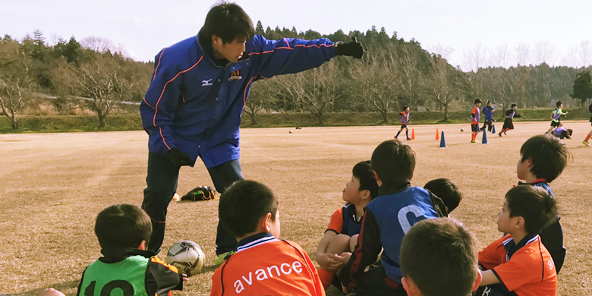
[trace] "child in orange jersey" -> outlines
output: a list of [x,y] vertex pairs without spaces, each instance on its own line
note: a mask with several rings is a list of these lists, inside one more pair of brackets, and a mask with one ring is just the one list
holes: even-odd
[[555,296],[557,288],[557,276],[553,259],[543,244],[538,234],[557,219],[557,209],[555,201],[547,190],[538,186],[517,186],[507,192],[502,209],[498,215],[498,231],[508,234],[492,243],[478,254],[479,263],[486,270],[482,272],[482,281],[480,285],[486,287],[479,289],[477,295]]
[[272,191],[266,186],[255,181],[242,180],[234,183],[221,195],[219,207],[219,215],[221,224],[237,238],[237,252],[229,257],[213,274],[211,295],[326,295],[314,265],[304,250],[296,243],[278,239],[280,232],[279,212],[277,208],[278,202]]
[[[586,146],[590,146],[589,142],[588,142],[589,140],[592,136],[592,130],[590,130],[590,131],[587,135],[585,139],[582,143]],[[592,112],[592,104],[590,105],[589,106],[589,111]],[[592,115],[590,119],[591,125],[592,123]]]
[[353,252],[361,229],[362,219],[364,212],[364,208],[378,195],[378,185],[374,175],[370,161],[363,161],[356,164],[352,170],[352,177],[343,190],[343,194],[342,198],[346,203],[343,207],[335,211],[332,216],[329,224],[318,246],[316,256],[316,260],[320,267],[318,272],[324,287],[326,290],[332,283],[341,290],[341,284],[335,274],[343,265],[342,261],[331,255],[340,255],[344,252]]
[[475,99],[475,105],[472,110],[471,115],[471,119],[470,124],[471,122],[472,138],[471,143],[477,143],[479,142],[475,140],[477,136],[480,131],[479,125],[480,117],[480,108],[479,108],[482,102],[480,99]]

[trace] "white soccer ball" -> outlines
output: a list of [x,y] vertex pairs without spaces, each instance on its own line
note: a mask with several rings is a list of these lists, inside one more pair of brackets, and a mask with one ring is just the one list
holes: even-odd
[[461,128],[460,131],[463,132],[464,132],[464,128]]
[[200,246],[196,243],[192,241],[186,240],[182,240],[172,245],[168,251],[166,259],[166,263],[174,266],[178,268],[180,273],[186,274],[189,276],[194,275],[200,272],[204,264],[205,256]]

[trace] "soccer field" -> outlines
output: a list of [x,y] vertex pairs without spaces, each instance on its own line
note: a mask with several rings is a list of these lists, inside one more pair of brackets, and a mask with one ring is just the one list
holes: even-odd
[[[143,131],[125,132],[39,134],[0,134],[0,294],[33,295],[48,287],[54,287],[69,295],[75,294],[80,277],[86,266],[102,255],[94,231],[94,221],[98,212],[110,205],[118,203],[141,204],[147,168],[147,136]],[[374,148],[382,141],[393,138],[399,126],[379,126],[375,127],[342,127],[241,129],[241,161],[244,177],[262,182],[274,190],[280,201],[282,239],[295,241],[304,248],[312,259],[332,213],[344,204],[341,199],[342,189],[350,178],[353,165],[360,161],[369,159]],[[429,180],[442,177],[450,178],[464,194],[464,199],[452,215],[463,222],[478,237],[480,249],[501,236],[495,222],[506,192],[517,182],[516,169],[520,147],[525,140],[548,129],[549,122],[517,122],[514,129],[503,137],[488,133],[488,145],[470,143],[470,124],[409,126],[415,129],[416,140],[408,141],[416,152],[416,166],[412,185],[422,186]],[[591,127],[588,121],[564,121],[565,126],[574,130],[573,139],[562,141],[569,146],[572,156],[565,171],[551,185],[558,202],[564,230],[567,258],[559,276],[558,295],[592,295],[592,253],[587,238],[592,237],[592,202],[589,191],[592,181],[592,147],[586,147],[581,143]],[[199,243],[206,255],[204,272],[189,279],[183,292],[173,292],[174,295],[209,295],[214,255],[218,201],[174,202],[169,207],[167,229],[161,259],[174,242],[185,239]],[[198,185],[213,186],[205,167],[199,159],[195,168],[183,167],[180,173],[178,192],[181,196]],[[436,129],[445,133],[447,148],[439,148],[440,141],[435,141]],[[502,124],[496,123],[498,132]]]

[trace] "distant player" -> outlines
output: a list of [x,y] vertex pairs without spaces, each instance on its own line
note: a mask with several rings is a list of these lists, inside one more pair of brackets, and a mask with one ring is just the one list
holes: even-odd
[[237,238],[237,252],[228,257],[216,270],[212,277],[212,283],[211,296],[228,295],[299,295],[325,296],[325,294],[315,266],[304,250],[297,243],[278,239],[280,235],[280,215],[278,209],[278,200],[270,188],[256,181],[242,180],[233,183],[221,196],[219,206],[219,213],[220,221],[225,228]]
[[477,136],[480,131],[479,125],[480,117],[480,110],[481,100],[479,99],[475,99],[475,105],[472,110],[471,117],[471,122],[472,138],[471,143],[477,143],[479,142],[475,140]]
[[[589,140],[592,136],[592,130],[590,130],[590,131],[583,142],[582,143],[586,146],[590,146],[588,140],[589,142]],[[592,103],[589,107],[589,111],[592,112]],[[590,119],[591,125],[592,123],[592,115]]]
[[557,218],[556,202],[544,188],[533,186],[517,186],[507,192],[502,209],[498,214],[497,229],[506,235],[490,244],[478,254],[479,264],[483,267],[481,287],[476,294],[480,296],[519,295],[555,296],[557,288],[557,275],[553,259],[543,244],[539,235],[542,229],[554,222]]
[[493,117],[493,113],[495,112],[495,108],[492,105],[491,101],[488,101],[486,105],[486,106],[483,107],[482,112],[485,116],[484,124],[481,130],[485,130],[486,126],[488,131],[491,132],[492,130],[493,122],[495,121]]
[[511,104],[511,108],[507,109],[505,113],[505,119],[504,124],[501,131],[497,134],[501,137],[502,137],[502,132],[505,136],[508,130],[514,129],[513,120],[514,117],[522,117],[523,114],[516,114],[517,106],[516,104]]
[[410,109],[409,111],[409,106],[404,106],[402,112],[400,112],[401,117],[400,121],[401,125],[401,129],[400,130],[394,138],[397,139],[398,139],[399,134],[405,129],[406,133],[406,136],[407,140],[411,140],[410,136],[409,138],[408,128],[407,126],[409,122],[409,115]]
[[554,129],[551,133],[552,135],[561,139],[567,138],[565,139],[571,139],[572,133],[573,135],[573,130],[571,129],[566,129],[566,128],[562,126]]
[[345,206],[335,211],[331,217],[330,222],[324,235],[318,245],[316,256],[316,261],[321,267],[318,271],[321,280],[326,290],[332,283],[341,290],[341,284],[334,274],[342,267],[343,263],[339,259],[331,255],[340,255],[344,252],[353,252],[361,227],[364,208],[378,195],[378,186],[371,165],[370,161],[363,161],[358,163],[353,167],[351,180],[346,185],[343,191],[342,199],[346,202]]
[[551,117],[551,126],[546,133],[548,134],[549,133],[554,129],[558,127],[562,127],[564,125],[559,121],[561,120],[561,116],[565,116],[569,113],[567,112],[563,113],[565,112],[562,111],[563,105],[561,101],[557,101],[556,104],[557,108],[554,111]]

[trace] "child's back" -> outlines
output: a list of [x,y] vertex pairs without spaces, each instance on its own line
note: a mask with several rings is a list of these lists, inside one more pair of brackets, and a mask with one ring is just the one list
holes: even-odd
[[109,295],[112,290],[121,289],[124,295],[165,295],[171,290],[183,290],[183,275],[178,273],[176,268],[166,264],[156,257],[154,252],[145,249],[146,241],[150,238],[151,230],[151,224],[150,219],[144,211],[134,205],[120,204],[106,208],[97,216],[95,228],[95,232],[102,248],[101,252],[104,256],[89,265],[83,274],[79,287],[77,295]]
[[216,270],[212,278],[213,282],[211,295],[233,295],[237,294],[252,295],[272,295],[283,292],[293,295],[311,295],[311,291],[317,291],[316,295],[324,295],[324,288],[314,278],[318,276],[314,265],[303,249],[296,243],[277,239],[272,235],[268,233],[254,236],[239,242],[235,253]]

